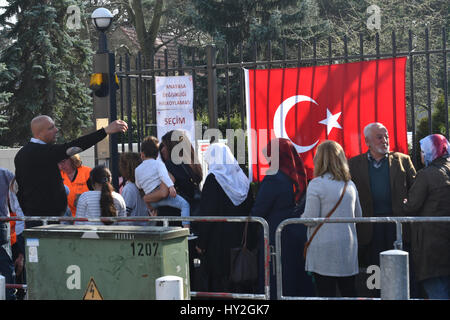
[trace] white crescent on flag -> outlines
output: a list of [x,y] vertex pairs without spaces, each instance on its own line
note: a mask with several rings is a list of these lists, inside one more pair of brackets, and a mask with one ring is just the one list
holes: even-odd
[[273,120],[273,127],[274,133],[277,138],[286,138],[290,140],[294,145],[298,153],[303,153],[308,151],[315,147],[319,141],[319,139],[312,144],[307,146],[303,146],[295,144],[289,137],[286,131],[285,126],[286,117],[291,108],[300,102],[308,101],[318,105],[318,103],[311,98],[307,96],[303,95],[295,95],[297,96],[292,96],[288,98],[281,103],[276,110]]

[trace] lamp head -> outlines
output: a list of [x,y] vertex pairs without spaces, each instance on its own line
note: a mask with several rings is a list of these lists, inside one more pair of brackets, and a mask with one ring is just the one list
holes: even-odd
[[105,8],[96,8],[98,9],[94,10],[91,16],[92,21],[94,25],[98,30],[103,32],[107,30],[110,27],[113,17],[112,13],[107,9]]

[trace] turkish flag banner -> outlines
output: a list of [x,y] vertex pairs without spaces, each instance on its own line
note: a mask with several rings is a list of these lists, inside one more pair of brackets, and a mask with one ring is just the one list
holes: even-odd
[[380,122],[388,129],[391,150],[408,154],[406,118],[405,89],[405,77],[406,57],[393,58],[340,64],[295,68],[244,70],[245,74],[247,119],[250,176],[256,181],[261,181],[270,165],[265,154],[265,148],[268,142],[274,138],[287,138],[292,141],[304,162],[308,178],[313,178],[313,159],[317,145],[326,139],[337,141],[343,148],[348,159],[368,150],[364,140],[363,130],[366,125],[373,122]]

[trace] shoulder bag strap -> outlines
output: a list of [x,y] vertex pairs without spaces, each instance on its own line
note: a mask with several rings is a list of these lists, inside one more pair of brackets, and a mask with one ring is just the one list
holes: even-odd
[[[317,233],[320,228],[322,227],[325,222],[321,222],[317,228],[316,228],[308,241],[305,245],[303,255],[306,260],[306,254],[309,246],[311,242]],[[347,186],[348,182],[346,181],[341,195],[338,201],[332,209],[327,215],[326,218],[329,218],[334,212],[337,208],[341,202],[345,193]]]
[[195,182],[192,174],[185,166],[186,165],[185,163],[181,163],[181,167],[182,167],[184,171],[187,175],[188,176],[190,181],[195,187],[199,188],[199,187],[198,183]]

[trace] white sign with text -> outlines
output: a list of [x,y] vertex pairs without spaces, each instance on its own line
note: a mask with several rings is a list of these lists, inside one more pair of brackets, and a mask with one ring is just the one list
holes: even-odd
[[169,131],[177,129],[186,131],[187,134],[191,142],[195,141],[195,130],[193,108],[193,89],[192,76],[171,76],[169,77],[155,77],[156,112],[157,132],[157,137],[160,142],[162,136]]

